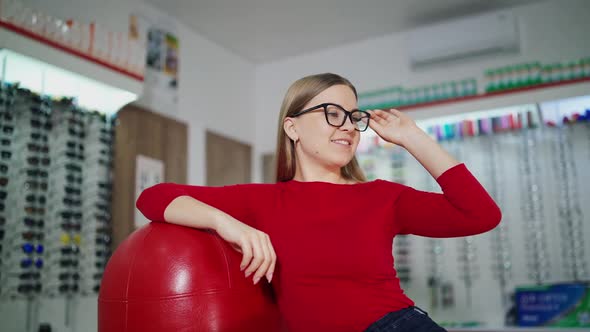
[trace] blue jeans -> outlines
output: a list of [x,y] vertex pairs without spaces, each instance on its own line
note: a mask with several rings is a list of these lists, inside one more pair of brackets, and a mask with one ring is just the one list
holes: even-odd
[[446,330],[438,325],[430,318],[426,312],[415,306],[410,307],[389,313],[368,327],[364,332],[406,332],[404,331],[413,332],[444,332]]

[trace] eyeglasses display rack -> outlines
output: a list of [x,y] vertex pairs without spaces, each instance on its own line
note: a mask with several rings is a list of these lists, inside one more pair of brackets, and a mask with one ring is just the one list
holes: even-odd
[[[481,182],[502,209],[502,223],[491,232],[458,239],[434,239],[417,236],[404,236],[403,245],[408,253],[400,260],[412,267],[411,282],[403,284],[405,290],[416,302],[431,312],[433,317],[447,327],[485,326],[500,327],[506,323],[521,324],[513,306],[522,304],[517,295],[524,289],[553,289],[547,285],[588,285],[590,275],[587,260],[590,254],[590,224],[586,222],[590,215],[590,206],[583,203],[590,193],[590,187],[582,185],[590,180],[587,169],[590,164],[590,97],[575,102],[551,110],[544,104],[529,104],[470,114],[455,115],[418,121],[419,125],[471,171]],[[440,188],[424,168],[408,154],[384,143],[368,132],[361,140],[357,154],[361,166],[373,178],[381,178],[402,183],[423,191],[440,192]],[[394,246],[393,254],[396,259],[399,254]],[[565,115],[565,108],[573,110]],[[486,301],[474,301],[484,297]]]
[[572,148],[572,135],[574,131],[585,129],[577,126],[562,126],[551,131],[554,136],[552,147],[552,153],[558,157],[553,159],[553,166],[559,179],[557,191],[558,192],[557,207],[560,223],[560,235],[562,239],[561,243],[562,266],[568,279],[579,281],[584,280],[588,269],[586,257],[584,250],[586,240],[584,236],[583,229],[584,220],[580,204],[578,183],[579,184]]
[[[512,249],[509,239],[510,221],[504,217],[504,222],[501,222],[492,234],[492,240],[490,247],[492,253],[492,269],[494,273],[494,277],[498,282],[501,294],[502,307],[506,308],[511,305],[511,292],[508,286],[509,282],[512,277],[512,270],[513,266],[512,259]],[[499,206],[505,206],[505,198],[504,191],[500,189],[507,185],[502,171],[504,168],[501,147],[507,143],[505,137],[498,136],[494,139],[483,139],[481,143],[484,148],[489,152],[486,159],[484,173],[487,174],[485,184],[488,191],[492,197]],[[490,127],[486,134],[492,134]]]
[[[549,280],[551,272],[551,263],[549,259],[547,226],[543,206],[545,192],[543,181],[537,181],[542,177],[540,161],[537,155],[539,148],[540,132],[536,125],[532,125],[523,130],[522,143],[519,147],[520,148],[519,169],[521,176],[520,191],[520,195],[522,203],[521,207],[523,219],[522,220],[525,228],[524,237],[526,252],[526,268],[530,279],[539,284]],[[530,118],[531,113],[526,113],[529,117],[529,124],[535,121]]]
[[0,186],[0,300],[27,299],[27,330],[38,323],[36,317],[40,298],[62,298],[66,299],[65,322],[69,326],[75,317],[72,313],[76,305],[76,299],[81,296],[97,294],[103,270],[110,255],[111,231],[111,193],[112,143],[113,139],[112,120],[97,111],[90,111],[77,107],[73,99],[44,96],[15,85],[3,84],[0,88],[0,133],[1,139]]

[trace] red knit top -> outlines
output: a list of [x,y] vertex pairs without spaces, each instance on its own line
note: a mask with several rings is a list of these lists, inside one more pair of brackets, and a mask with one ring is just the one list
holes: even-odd
[[336,331],[361,331],[386,314],[415,304],[404,293],[397,278],[392,255],[392,240],[396,234],[412,234],[430,237],[454,237],[472,235],[492,230],[501,220],[501,212],[490,196],[464,165],[460,164],[448,170],[437,179],[444,194],[419,191],[407,186],[382,180],[349,185],[314,182],[287,181],[274,184],[248,184],[219,187],[194,186],[163,183],[146,189],[137,200],[137,207],[149,220],[164,221],[163,213],[168,204],[178,196],[187,195],[226,212],[237,219],[269,234],[277,256],[277,265],[272,283],[277,297],[280,310],[291,332]]

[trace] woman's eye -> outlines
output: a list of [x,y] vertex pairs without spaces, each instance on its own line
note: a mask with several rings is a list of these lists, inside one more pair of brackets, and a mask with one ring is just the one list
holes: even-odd
[[338,112],[330,112],[327,114],[331,117],[337,117],[339,116]]

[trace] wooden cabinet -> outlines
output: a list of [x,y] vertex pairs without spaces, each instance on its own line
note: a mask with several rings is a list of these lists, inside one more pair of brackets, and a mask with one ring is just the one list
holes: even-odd
[[164,166],[164,182],[187,183],[187,146],[188,128],[186,124],[149,111],[133,105],[127,105],[118,112],[115,130],[112,209],[113,237],[113,249],[134,230],[135,203],[136,157],[140,155],[163,161]]
[[211,186],[218,186],[234,184],[251,183],[251,166],[252,146],[227,137],[208,131],[206,135],[206,185]]

